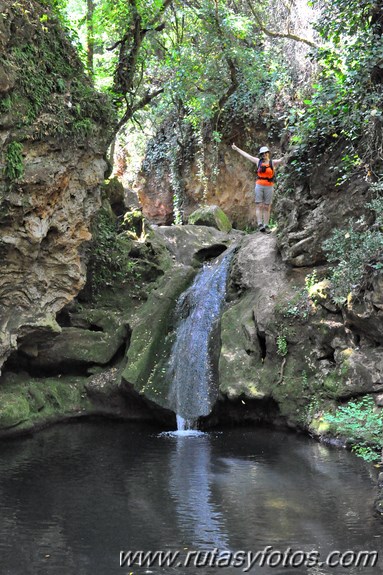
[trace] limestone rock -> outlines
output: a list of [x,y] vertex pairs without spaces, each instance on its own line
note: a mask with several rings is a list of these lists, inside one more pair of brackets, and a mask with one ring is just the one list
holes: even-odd
[[351,301],[347,307],[343,310],[344,320],[349,328],[358,332],[380,344],[383,344],[383,276],[381,275],[374,278],[370,289],[365,291],[363,299],[356,301]]
[[340,375],[337,384],[337,398],[352,397],[357,395],[383,391],[383,357],[381,352],[372,347],[364,345],[362,349],[356,349],[348,348],[336,351],[334,356],[337,363]]
[[56,378],[45,378],[35,379],[24,373],[14,374],[9,372],[2,380],[2,399],[0,407],[0,435],[6,435],[27,432],[57,421],[83,415],[91,407],[84,389],[85,378],[78,377]]
[[283,260],[291,265],[300,267],[322,265],[326,260],[323,248],[323,242],[330,237],[333,230],[344,227],[350,219],[356,220],[366,214],[366,204],[372,194],[368,189],[368,184],[365,180],[364,174],[353,178],[347,183],[338,186],[336,169],[328,171],[329,161],[334,168],[340,160],[333,154],[331,160],[325,155],[318,159],[318,164],[311,175],[309,181],[302,183],[294,181],[287,195],[285,190],[279,190],[276,196],[273,208],[278,220],[278,244]]
[[199,208],[188,217],[188,223],[195,225],[201,225],[208,226],[216,228],[221,231],[226,232],[230,232],[232,228],[231,222],[222,209],[217,206],[212,205]]
[[[284,359],[278,355],[277,346],[278,328],[275,317],[276,296],[286,287],[287,280],[285,267],[279,258],[274,235],[253,234],[245,237],[236,256],[231,273],[232,279],[240,295],[239,301],[234,301],[222,317],[221,328],[222,349],[219,366],[220,391],[232,399],[244,396],[249,399],[271,397],[278,401],[280,408],[285,399],[282,381]],[[295,366],[295,354],[289,347],[290,355],[289,360],[290,370],[299,369],[301,362]],[[283,410],[287,414],[288,408]]]
[[[327,309],[317,301],[309,307],[307,302],[311,292],[306,289],[303,276],[291,274],[280,259],[274,234],[267,236],[253,234],[244,238],[232,266],[231,279],[233,290],[238,294],[232,296],[230,305],[223,315],[221,323],[221,354],[219,364],[220,392],[232,400],[243,398],[272,398],[292,426],[307,426],[315,435],[328,433],[328,426],[322,419],[322,412],[326,405],[330,408],[335,402],[356,396],[382,391],[383,367],[381,353],[374,343],[376,329],[370,331],[370,338],[360,330],[350,330],[348,316],[343,317],[340,310]],[[299,308],[296,304],[298,294],[307,307]],[[319,392],[322,406],[315,409],[311,407],[317,400]],[[316,286],[323,287],[320,281]]]
[[[192,132],[186,137],[187,162],[183,161],[179,166],[178,183],[182,190],[182,213],[184,222],[202,204],[219,206],[225,213],[236,228],[243,229],[247,226],[256,224],[254,192],[255,178],[255,166],[232,149],[226,140],[217,146],[204,142],[204,177],[201,178],[201,167],[196,156],[196,145]],[[168,122],[159,132],[145,158],[136,186],[145,217],[152,223],[162,225],[170,225],[174,219],[173,195],[171,169],[166,153],[161,153],[163,149],[178,145],[171,140],[174,136],[174,128],[172,122]],[[257,122],[255,139],[260,142],[269,141],[268,130]],[[278,145],[274,145],[275,155],[279,157]],[[248,153],[256,152],[256,148]],[[246,145],[238,142],[241,147]]]
[[[100,327],[97,331],[78,327],[63,327],[60,334],[53,338],[38,345],[37,349],[25,366],[34,371],[38,370],[42,373],[53,370],[57,373],[79,370],[83,367],[95,365],[105,365],[109,363],[124,343],[126,339],[128,331],[127,327],[118,315],[111,312],[103,312],[105,316],[104,329]],[[27,350],[24,345],[19,349],[26,354]],[[96,310],[100,317],[102,310]]]
[[[77,295],[85,283],[85,262],[82,252],[84,244],[91,238],[89,228],[90,220],[100,205],[100,188],[106,168],[105,153],[113,124],[109,104],[93,90],[71,45],[64,36],[53,16],[49,15],[49,32],[45,31],[42,16],[49,9],[32,0],[10,3],[0,0],[0,11],[3,15],[0,28],[0,43],[2,47],[2,67],[0,71],[0,90],[5,91],[9,110],[0,126],[0,151],[3,177],[0,186],[0,367],[26,334],[35,335],[43,325]],[[23,66],[18,65],[15,44],[28,60]],[[39,92],[33,89],[35,80],[39,82]],[[10,145],[18,152],[10,157]],[[47,33],[52,34],[52,42],[47,41]],[[81,108],[83,116],[76,116]]]
[[169,346],[171,342],[171,335],[176,319],[173,313],[178,296],[186,289],[195,273],[194,268],[177,265],[161,279],[156,290],[152,291],[147,301],[140,310],[140,316],[132,330],[130,345],[127,351],[127,361],[126,366],[122,373],[122,389],[128,389],[132,387],[146,397],[160,405],[167,406],[167,389],[160,389],[153,380],[152,376],[157,366],[169,351]]
[[259,399],[265,397],[265,391],[259,388],[259,372],[263,369],[262,358],[262,350],[257,336],[257,332],[254,320],[254,307],[256,303],[256,297],[253,293],[249,293],[222,315],[221,324],[221,351],[219,361],[219,373],[220,391],[231,399],[237,398],[243,395],[251,399],[255,398]]
[[234,230],[230,233],[223,232],[218,230],[213,227],[203,226],[186,225],[182,226],[160,226],[155,228],[156,234],[162,238],[167,248],[177,262],[186,266],[193,265],[199,266],[204,260],[210,259],[216,257],[234,243],[241,237],[241,233]]

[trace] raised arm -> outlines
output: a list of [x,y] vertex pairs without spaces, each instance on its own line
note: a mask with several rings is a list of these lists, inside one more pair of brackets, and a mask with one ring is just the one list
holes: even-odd
[[256,164],[260,163],[259,162],[259,158],[251,156],[251,155],[244,151],[239,148],[233,143],[232,145],[232,149],[236,151],[246,158],[247,159]]
[[293,150],[288,153],[284,155],[284,156],[278,159],[274,159],[272,160],[274,165],[276,166],[279,165],[283,165],[287,163],[287,162],[294,153],[294,150]]
[[287,155],[283,157],[278,159],[273,159],[272,161],[275,166],[282,165],[286,163],[289,157],[288,155]]

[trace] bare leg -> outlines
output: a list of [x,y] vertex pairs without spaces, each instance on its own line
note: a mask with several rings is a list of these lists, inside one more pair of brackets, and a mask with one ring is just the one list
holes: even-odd
[[263,223],[263,208],[264,204],[258,203],[256,205],[256,210],[257,224],[259,225]]
[[269,224],[270,214],[271,208],[271,204],[263,204],[263,222],[265,226]]

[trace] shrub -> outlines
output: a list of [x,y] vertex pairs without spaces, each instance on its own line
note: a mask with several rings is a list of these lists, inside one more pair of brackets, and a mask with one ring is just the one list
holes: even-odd
[[383,415],[382,411],[376,408],[373,398],[369,396],[365,396],[364,398],[358,401],[350,401],[347,405],[339,407],[334,414],[325,414],[324,420],[330,423],[336,433],[342,435],[351,443],[353,451],[367,461],[379,461],[381,457],[380,452],[383,446]]
[[329,261],[337,264],[331,270],[330,274],[331,288],[331,294],[334,301],[339,304],[344,304],[349,294],[358,292],[364,287],[366,278],[371,272],[382,270],[383,250],[383,199],[379,198],[366,205],[376,213],[375,223],[367,229],[361,230],[357,228],[358,223],[351,222],[348,228],[341,230],[335,230],[330,238],[323,243],[323,248]]
[[281,356],[283,357],[287,355],[288,351],[288,345],[287,340],[284,334],[282,333],[277,336],[277,341],[276,339],[277,347],[277,353]]

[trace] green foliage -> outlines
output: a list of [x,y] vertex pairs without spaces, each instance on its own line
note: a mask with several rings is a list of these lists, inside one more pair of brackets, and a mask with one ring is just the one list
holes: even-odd
[[277,352],[281,357],[285,357],[287,355],[288,351],[288,345],[286,337],[284,333],[283,332],[279,334],[278,333],[276,341],[277,345]]
[[305,289],[297,289],[295,295],[287,302],[282,305],[278,305],[277,309],[284,317],[288,318],[307,319],[311,311],[311,303],[308,297]]
[[24,165],[22,153],[23,151],[23,147],[21,143],[14,141],[7,145],[5,156],[5,166],[4,171],[5,175],[9,180],[13,181],[21,178],[24,172]]
[[365,396],[362,400],[356,401],[351,401],[345,406],[338,407],[334,414],[325,414],[324,419],[329,422],[336,433],[342,435],[351,443],[353,451],[367,461],[380,461],[380,452],[383,446],[383,414],[381,410],[376,408],[373,398],[369,396]]
[[315,157],[326,150],[334,149],[339,143],[345,151],[335,184],[340,185],[348,180],[355,172],[368,165],[368,170],[378,176],[383,160],[382,136],[374,136],[376,119],[380,120],[382,106],[381,83],[383,77],[381,64],[383,55],[382,42],[382,30],[379,18],[381,7],[377,0],[366,0],[362,2],[338,0],[331,2],[324,2],[313,0],[312,4],[320,9],[320,17],[316,25],[317,32],[321,38],[322,44],[313,54],[313,59],[318,68],[317,77],[312,87],[311,94],[307,96],[290,111],[288,120],[291,132],[293,133],[292,142],[299,145],[299,158],[292,162],[296,175],[307,176],[315,164]]
[[356,223],[352,221],[346,229],[334,230],[330,238],[323,243],[323,247],[327,256],[328,261],[336,264],[331,270],[330,278],[331,284],[330,292],[334,301],[339,304],[344,304],[349,294],[356,293],[364,287],[366,279],[373,272],[381,271],[383,262],[383,198],[378,198],[366,206],[376,213],[375,223],[367,229],[363,222]]
[[309,296],[311,292],[313,287],[318,281],[317,274],[316,270],[315,269],[311,274],[307,274],[305,278],[305,287],[308,294]]
[[45,6],[51,7],[55,12],[60,13],[65,9],[68,3],[68,0],[40,0],[40,3]]
[[10,95],[7,95],[6,97],[0,100],[0,112],[5,114],[9,112],[11,112],[10,111],[12,107],[12,99]]
[[318,280],[316,269],[311,274],[307,274],[305,278],[305,288],[296,288],[294,296],[282,304],[278,304],[277,309],[285,318],[294,318],[302,320],[306,320],[309,316],[311,314],[315,312],[315,306],[317,302],[317,295],[316,288]]
[[102,290],[108,287],[134,283],[136,272],[135,268],[136,263],[130,256],[131,242],[125,233],[120,234],[116,218],[112,212],[106,208],[102,208],[98,213],[93,225],[93,239],[90,253],[89,270],[91,290],[94,297],[98,296]]

